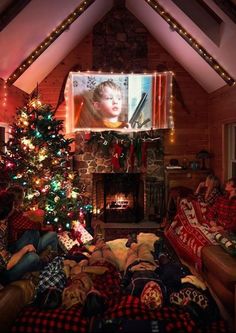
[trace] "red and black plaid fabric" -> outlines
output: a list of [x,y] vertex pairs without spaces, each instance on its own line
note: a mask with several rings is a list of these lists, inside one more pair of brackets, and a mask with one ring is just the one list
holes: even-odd
[[[110,269],[103,275],[96,275],[94,281],[94,287],[100,291],[107,299],[108,308],[102,317],[105,319],[123,318],[133,320],[152,320],[160,322],[166,333],[217,333],[228,333],[225,323],[220,320],[204,326],[204,330],[199,328],[198,324],[191,318],[190,314],[180,307],[176,306],[165,306],[158,310],[150,311],[143,305],[138,297],[130,296],[123,296],[120,291],[120,274],[112,264],[106,263],[105,265]],[[35,307],[26,307],[19,315],[14,325],[11,333],[85,333],[89,332],[89,319],[84,317],[80,306],[76,305],[67,310],[59,308],[54,310],[41,310]],[[96,265],[100,264],[97,261]]]
[[8,218],[8,229],[9,227],[8,236],[8,243],[11,244],[18,240],[26,230],[31,230],[31,229],[35,230],[39,230],[41,229],[41,225],[39,222],[35,222],[31,220],[20,211],[15,210],[12,215]]
[[104,319],[123,318],[133,320],[156,320],[161,323],[163,327],[165,332],[182,333],[219,333],[228,333],[228,329],[226,323],[221,319],[214,321],[210,323],[205,323],[204,327],[200,327],[198,323],[193,320],[188,312],[186,312],[183,308],[175,306],[165,306],[160,309],[150,311],[141,303],[139,298],[134,296],[123,296],[117,304],[112,307],[108,309],[104,315]]
[[110,308],[115,302],[116,304],[121,295],[121,288],[120,286],[121,282],[121,278],[120,274],[116,268],[111,264],[107,262],[106,263],[97,261],[99,262],[94,263],[94,265],[102,266],[106,266],[109,270],[102,275],[95,275],[94,279],[93,280],[94,284],[94,288],[98,290],[101,294],[101,295],[105,297],[107,301],[107,304]]
[[[166,333],[221,333],[228,333],[227,327],[224,321],[222,320],[215,321],[209,324],[205,323],[204,328],[198,327],[198,323],[194,322],[189,314],[180,307],[176,307],[166,306],[158,310],[150,311],[141,303],[138,297],[130,296],[123,296],[105,312],[103,318],[106,319],[123,318],[133,320],[156,320],[161,323],[164,328]],[[27,307],[21,312],[12,329],[11,333],[85,333],[89,332],[89,320],[84,317],[81,312],[82,308],[79,306],[74,306],[71,308],[66,310],[62,309],[48,310],[40,310],[34,307]]]
[[236,197],[234,197],[230,199],[226,196],[223,196],[218,198],[214,205],[210,207],[206,216],[206,217],[208,221],[215,220],[217,221],[217,225],[223,226],[224,230],[228,230],[234,232],[236,231]]
[[[13,333],[74,333],[72,332],[81,333],[87,333],[89,330],[89,319],[82,316],[80,306],[73,306],[72,308],[65,310],[60,308],[53,310],[41,310],[36,307],[27,307],[18,317],[11,332]],[[120,275],[116,268],[112,264],[96,262],[96,265],[107,266],[109,269],[104,275],[94,275],[94,287],[101,292],[101,293],[106,299],[109,307],[119,300],[121,295],[120,288]]]
[[164,327],[166,332],[197,332],[197,328],[195,322],[191,319],[190,315],[179,308],[170,306],[161,308],[162,309],[150,311],[141,303],[139,298],[134,296],[123,296],[119,303],[115,304],[112,308],[108,309],[104,315],[105,319],[124,318],[132,320],[157,320],[164,323]]
[[89,320],[82,315],[82,308],[79,306],[74,306],[67,310],[60,308],[52,310],[41,310],[35,307],[26,307],[19,315],[12,329],[11,333],[77,333],[87,333],[89,330]]

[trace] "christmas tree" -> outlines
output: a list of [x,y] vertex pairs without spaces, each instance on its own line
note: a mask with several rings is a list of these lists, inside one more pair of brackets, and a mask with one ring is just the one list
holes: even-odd
[[86,213],[90,211],[92,207],[87,203],[85,203],[83,195],[84,189],[80,184],[78,174],[72,170],[71,160],[72,156],[71,149],[71,145],[74,139],[66,139],[63,133],[63,121],[55,118],[55,112],[50,105],[42,105],[40,101],[37,97],[28,102],[26,106],[17,109],[14,121],[10,126],[10,137],[6,144],[6,152],[1,153],[1,168],[3,173],[8,176],[11,184],[18,184],[24,187],[25,193],[24,207],[26,210],[31,209],[43,209],[45,216],[44,220],[46,224],[51,224],[57,229],[70,230],[72,221],[76,221],[84,222]]

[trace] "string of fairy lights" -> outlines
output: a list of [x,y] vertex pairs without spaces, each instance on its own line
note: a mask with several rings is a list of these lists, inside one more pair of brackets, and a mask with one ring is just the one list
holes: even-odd
[[39,44],[35,50],[22,62],[18,68],[16,68],[14,72],[8,77],[6,81],[8,85],[10,85],[14,83],[31,65],[57,38],[66,30],[67,30],[74,21],[90,7],[95,1],[96,0],[85,0],[70,14],[55,28],[47,38],[43,40],[43,42]]
[[[170,143],[174,143],[175,141],[174,135],[175,135],[174,109],[173,83],[173,80],[174,72],[170,71],[167,72],[164,72],[160,73],[154,72],[153,75],[156,76],[161,76],[164,74],[168,73],[170,74],[169,78],[170,78],[167,82],[168,86],[169,84],[169,89],[167,89],[170,93],[168,97],[168,111],[167,115],[168,119],[164,126],[168,126],[163,128],[168,128],[169,130],[169,139]],[[73,104],[70,99],[69,97],[71,93],[71,88],[73,84],[72,79],[72,75],[70,75],[74,73],[71,72],[68,77],[65,87],[65,91],[64,93],[66,104],[65,102],[66,116],[66,130],[69,134],[70,133],[74,131],[74,127],[72,123],[71,113],[71,109],[73,109]],[[94,73],[91,71],[87,70],[86,73],[91,75]],[[97,73],[102,74],[104,73],[101,70]],[[115,72],[111,71],[110,71],[111,76]],[[158,127],[159,128],[151,128],[154,129],[159,129],[164,127]],[[124,75],[124,71],[119,74]],[[106,70],[105,74],[109,73]],[[80,71],[76,72],[80,74]],[[146,74],[148,73],[144,73],[142,74]]]
[[[206,61],[227,84],[231,86],[235,84],[235,80],[219,63],[189,32],[175,19],[159,4],[157,0],[144,0],[148,5],[168,23],[172,30],[176,31],[202,58]],[[62,21],[60,25],[56,27],[48,37],[23,61],[7,79],[6,82],[9,85],[13,84],[30,66],[62,33],[69,28],[69,26],[95,2],[95,0],[85,0],[66,18]]]
[[[4,91],[4,95],[2,100],[2,104],[5,108],[7,101],[7,86],[13,84],[31,65],[64,31],[68,29],[71,24],[95,2],[95,0],[86,0],[81,2],[82,3],[59,24],[43,42],[38,45],[34,50],[7,79],[4,83],[3,89]],[[235,85],[235,80],[204,47],[202,47],[200,43],[171,15],[161,6],[157,0],[145,0],[146,3],[169,24],[170,28],[175,31],[198,53],[216,72],[229,86]],[[174,137],[175,132],[174,129],[173,98],[172,95],[170,98],[169,127],[170,129],[170,141],[171,143],[175,142]]]
[[199,55],[204,59],[229,86],[231,86],[235,84],[235,80],[234,79],[219,63],[193,36],[189,34],[184,27],[176,20],[159,4],[157,0],[145,0],[146,3],[158,14],[167,22],[172,30],[177,32]]

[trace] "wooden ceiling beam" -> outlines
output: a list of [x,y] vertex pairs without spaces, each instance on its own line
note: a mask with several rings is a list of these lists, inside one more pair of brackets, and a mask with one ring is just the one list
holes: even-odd
[[19,0],[17,1],[12,1],[1,14],[0,17],[0,31],[1,31],[17,16],[19,12],[23,10],[24,7],[28,5],[28,3],[32,0]]

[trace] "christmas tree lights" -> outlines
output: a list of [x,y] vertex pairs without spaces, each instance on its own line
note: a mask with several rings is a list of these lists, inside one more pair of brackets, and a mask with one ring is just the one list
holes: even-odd
[[24,207],[26,210],[33,209],[43,209],[45,216],[44,220],[46,224],[52,225],[57,229],[70,229],[72,220],[77,220],[85,223],[86,215],[91,209],[87,202],[84,206],[84,186],[80,184],[78,174],[71,169],[71,144],[74,140],[65,138],[63,134],[63,121],[55,119],[55,113],[50,105],[45,105],[37,98],[28,102],[26,106],[17,109],[14,122],[10,126],[10,137],[6,144],[6,152],[1,152],[1,168],[4,173],[8,175],[10,183],[15,183],[24,187],[25,191]]

